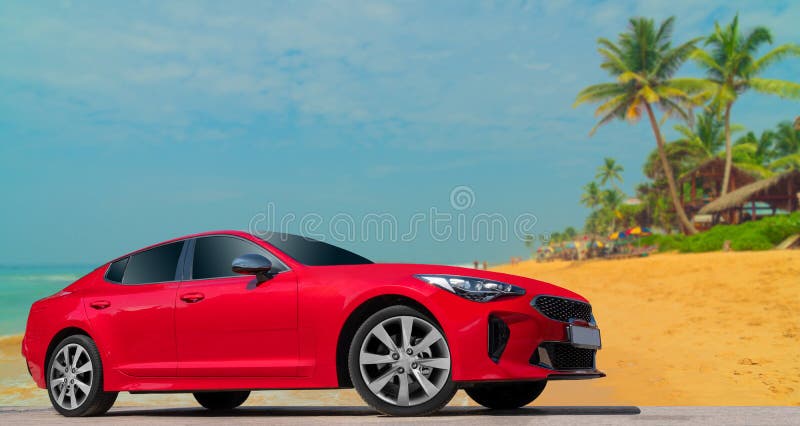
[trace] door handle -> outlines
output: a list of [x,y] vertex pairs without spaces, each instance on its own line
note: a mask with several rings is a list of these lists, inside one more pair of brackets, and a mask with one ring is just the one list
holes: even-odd
[[94,301],[90,303],[90,306],[95,309],[100,310],[107,308],[112,304],[108,301],[104,300],[97,300],[99,301]]
[[200,301],[204,299],[204,294],[197,292],[193,293],[187,293],[180,296],[181,300],[182,300],[187,303],[195,303]]

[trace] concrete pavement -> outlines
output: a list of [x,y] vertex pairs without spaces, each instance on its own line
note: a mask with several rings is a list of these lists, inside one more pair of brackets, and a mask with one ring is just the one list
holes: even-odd
[[383,425],[406,424],[513,425],[536,424],[591,425],[631,425],[635,424],[658,425],[768,425],[772,426],[800,424],[800,407],[646,407],[624,406],[535,406],[509,411],[491,411],[477,407],[448,407],[434,416],[418,418],[394,418],[381,415],[366,407],[260,407],[246,406],[229,412],[213,414],[199,408],[165,408],[161,409],[124,407],[112,409],[107,415],[100,417],[71,419],[62,417],[50,408],[0,407],[0,424],[17,425],[113,424],[118,425],[212,425],[284,424],[288,425],[311,424],[379,424]]

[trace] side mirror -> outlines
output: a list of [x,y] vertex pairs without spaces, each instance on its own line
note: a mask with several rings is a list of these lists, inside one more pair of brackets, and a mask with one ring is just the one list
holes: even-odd
[[245,254],[234,259],[232,263],[232,271],[239,274],[251,275],[255,275],[259,284],[270,279],[270,271],[272,267],[270,260],[263,256],[258,254]]

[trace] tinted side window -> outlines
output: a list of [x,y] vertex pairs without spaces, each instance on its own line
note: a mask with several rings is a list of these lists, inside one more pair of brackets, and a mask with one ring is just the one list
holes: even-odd
[[178,262],[184,242],[179,242],[162,245],[133,255],[128,262],[123,279],[123,284],[138,284],[174,281]]
[[117,283],[122,283],[124,274],[129,257],[127,257],[116,261],[111,264],[108,269],[106,275],[106,280]]
[[281,262],[265,249],[253,243],[235,237],[217,236],[196,238],[192,270],[192,279],[202,279],[238,276],[231,268],[233,260],[237,257],[246,254],[258,254],[264,256],[272,262],[274,272],[280,272],[287,269]]

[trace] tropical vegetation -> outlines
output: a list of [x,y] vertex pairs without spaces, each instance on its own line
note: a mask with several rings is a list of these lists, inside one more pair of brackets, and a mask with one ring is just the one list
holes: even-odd
[[732,107],[742,93],[750,89],[760,93],[775,95],[786,98],[800,99],[800,84],[787,81],[758,77],[769,67],[789,56],[800,56],[800,46],[792,43],[777,46],[760,57],[755,56],[763,45],[772,43],[771,31],[762,26],[755,27],[745,34],[740,31],[738,15],[729,24],[723,27],[716,22],[714,32],[704,41],[708,50],[696,49],[691,56],[706,70],[707,80],[715,86],[715,95],[711,106],[714,110],[722,113],[725,131],[725,168],[721,192],[724,196],[729,189],[730,175],[733,159],[733,152],[730,123]]
[[731,250],[765,250],[770,249],[792,235],[800,233],[800,212],[796,212],[789,215],[782,215],[770,217],[737,225],[719,225],[704,233],[688,236],[678,234],[668,235],[653,235],[641,238],[640,245],[658,245],[660,251],[678,251],[688,253],[715,251],[720,250],[723,246],[725,241],[731,241]]
[[[671,17],[658,24],[652,19],[630,18],[628,28],[614,41],[600,37],[597,42],[602,60],[600,66],[612,77],[612,81],[586,87],[578,93],[574,104],[599,103],[595,111],[598,121],[589,133],[591,137],[602,126],[616,120],[634,123],[646,115],[656,145],[645,161],[643,171],[648,180],[637,185],[635,193],[628,199],[621,189],[624,169],[614,158],[606,157],[598,168],[594,180],[584,186],[579,202],[589,210],[582,232],[592,239],[637,225],[658,228],[666,233],[643,238],[642,244],[658,243],[662,250],[678,250],[688,252],[721,249],[723,240],[730,240],[734,249],[758,249],[772,246],[791,232],[800,232],[800,214],[784,215],[738,226],[717,226],[700,235],[684,212],[677,179],[707,161],[716,158],[726,159],[721,193],[728,192],[733,164],[757,178],[764,178],[791,170],[800,170],[800,116],[791,121],[788,116],[773,128],[756,132],[732,121],[732,109],[743,93],[749,91],[800,100],[800,83],[766,78],[763,73],[777,63],[793,56],[800,56],[800,46],[790,43],[774,46],[771,31],[761,26],[743,32],[737,15],[727,26],[716,23],[710,36],[694,38],[673,45],[675,18]],[[704,74],[701,78],[677,76],[683,64],[689,60],[697,62]],[[569,241],[576,232],[572,227],[549,235],[546,244]],[[670,118],[678,121],[671,128],[678,137],[667,142],[661,129]],[[535,237],[525,243],[533,248]]]
[[689,119],[688,110],[703,103],[710,91],[706,80],[694,78],[675,78],[675,73],[697,48],[696,44],[702,39],[697,37],[673,48],[672,40],[675,18],[671,16],[657,27],[652,19],[640,18],[631,19],[628,31],[619,35],[617,44],[603,37],[598,40],[598,51],[604,59],[600,66],[615,78],[615,82],[598,84],[587,87],[578,94],[575,105],[591,102],[601,103],[595,113],[601,119],[589,134],[594,134],[597,128],[614,120],[638,121],[643,114],[647,115],[654,135],[673,206],[684,229],[691,233],[697,232],[685,213],[679,197],[674,176],[667,157],[664,139],[653,107],[659,107],[668,116],[673,115]]

